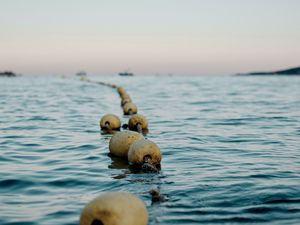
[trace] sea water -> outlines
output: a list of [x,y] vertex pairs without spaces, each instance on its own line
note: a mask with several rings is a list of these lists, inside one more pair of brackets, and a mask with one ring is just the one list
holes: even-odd
[[[0,225],[78,224],[81,211],[87,202],[104,192],[113,191],[126,191],[134,194],[144,201],[149,213],[149,224],[243,224],[247,223],[270,224],[300,224],[300,77],[259,77],[209,76],[198,77],[174,76],[141,76],[129,77],[107,76],[89,77],[94,81],[102,81],[116,84],[124,87],[138,107],[140,113],[149,119],[149,131],[147,138],[157,143],[161,149],[163,157],[161,170],[159,174],[143,173],[133,173],[126,162],[108,156],[108,144],[111,136],[100,134],[99,121],[104,114],[113,113],[119,116],[123,123],[127,123],[128,117],[122,115],[119,97],[115,89],[93,83],[84,82],[75,77],[31,76],[23,76],[15,78],[0,78]],[[168,198],[167,202],[151,203],[150,189],[157,189]]]

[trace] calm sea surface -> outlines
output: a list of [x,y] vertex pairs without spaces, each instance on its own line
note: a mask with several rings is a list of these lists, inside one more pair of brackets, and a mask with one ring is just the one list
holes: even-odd
[[[24,77],[14,78],[0,78],[0,225],[78,224],[80,212],[86,203],[103,192],[112,191],[125,191],[135,194],[145,202],[149,213],[149,224],[243,224],[247,223],[268,224],[300,224],[300,77],[119,77],[90,77],[91,80],[110,82],[124,87],[137,105],[140,113],[148,118],[150,125],[150,133],[146,136],[159,145],[163,154],[162,169],[159,174],[131,174],[127,163],[107,156],[110,135],[100,135],[99,120],[105,113],[113,113],[121,117],[122,122],[127,123],[128,117],[122,115],[120,100],[116,90],[96,84],[83,82],[74,77],[66,79],[59,77]],[[170,198],[168,202],[151,204],[151,197],[148,192],[155,187]],[[120,175],[127,173],[121,180]]]

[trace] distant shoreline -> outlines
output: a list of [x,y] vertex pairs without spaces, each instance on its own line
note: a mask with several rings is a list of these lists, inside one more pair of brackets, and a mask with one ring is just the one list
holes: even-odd
[[21,76],[11,71],[0,71],[0,77],[14,77]]
[[288,69],[275,71],[267,72],[258,72],[242,73],[234,74],[237,76],[271,76],[269,75],[276,76],[300,76],[300,67],[293,67],[295,68],[290,68]]

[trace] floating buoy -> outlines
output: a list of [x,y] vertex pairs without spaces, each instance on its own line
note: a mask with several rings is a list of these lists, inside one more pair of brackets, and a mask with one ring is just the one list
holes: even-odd
[[129,193],[123,192],[110,192],[101,195],[90,202],[86,205],[82,211],[80,218],[80,225],[147,225],[148,219],[148,213],[145,205],[140,199]]
[[128,94],[124,88],[120,87],[118,87],[117,90],[122,100],[122,101],[126,99],[130,99],[131,101],[131,98],[129,94]]
[[136,105],[134,103],[130,102],[126,103],[123,107],[124,116],[125,115],[129,115],[136,114],[138,110]]
[[133,143],[130,147],[128,153],[128,161],[132,164],[136,164],[141,165],[147,169],[145,170],[152,170],[155,172],[159,171],[158,170],[157,168],[160,164],[161,160],[161,153],[159,147],[153,142],[144,138]]
[[120,96],[122,96],[122,94],[126,93],[125,89],[122,87],[118,87],[117,90]]
[[128,93],[124,93],[120,96],[122,100],[127,99],[131,99],[130,95]]
[[128,127],[130,130],[137,131],[140,133],[144,130],[147,130],[148,128],[148,120],[143,115],[138,114],[131,116],[131,117],[128,122]]
[[102,130],[119,130],[121,126],[121,122],[119,118],[116,115],[112,114],[107,114],[103,116],[100,121],[100,126]]
[[133,131],[123,131],[121,132],[117,132],[110,140],[109,145],[109,149],[110,153],[116,156],[121,157],[127,158],[129,148],[131,144],[141,139],[144,139],[143,135]]
[[121,106],[123,106],[127,103],[132,102],[131,98],[125,98],[121,100]]

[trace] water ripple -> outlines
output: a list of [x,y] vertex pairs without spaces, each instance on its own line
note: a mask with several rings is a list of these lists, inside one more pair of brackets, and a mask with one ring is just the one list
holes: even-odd
[[[120,116],[122,123],[128,123],[128,116],[123,116],[120,106],[120,100],[115,90],[92,83],[85,83],[75,79],[62,79],[58,77],[28,77],[1,80],[0,86],[0,152],[0,225],[25,224],[31,225],[42,224],[78,224],[79,214],[86,203],[99,194],[108,191],[127,191],[135,194],[145,202],[149,212],[149,224],[247,224],[251,223],[280,224],[300,224],[300,151],[300,123],[299,78],[285,79],[280,77],[258,78],[244,77],[139,77],[127,78],[111,76],[92,78],[96,80],[110,82],[125,86],[142,113],[149,119],[150,131],[147,137],[159,145],[163,153],[162,170],[159,174],[144,174],[137,171],[129,165],[127,161],[108,156],[108,145],[111,135],[102,135],[99,129],[99,119],[103,114],[114,113]],[[152,204],[149,190],[154,188],[159,189],[170,201]]]

